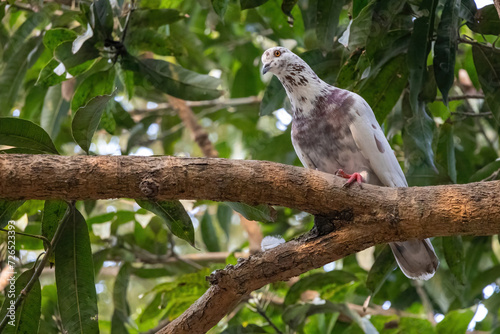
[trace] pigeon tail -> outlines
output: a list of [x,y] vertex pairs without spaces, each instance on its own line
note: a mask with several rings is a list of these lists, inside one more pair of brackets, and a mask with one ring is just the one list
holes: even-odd
[[429,238],[424,240],[412,240],[404,242],[398,242],[389,244],[400,268],[407,277],[412,279],[427,280],[433,277],[438,266],[439,262]]

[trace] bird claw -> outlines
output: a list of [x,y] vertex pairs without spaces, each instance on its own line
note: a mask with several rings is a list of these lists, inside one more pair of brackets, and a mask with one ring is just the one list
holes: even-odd
[[336,171],[335,175],[348,179],[344,185],[343,184],[343,188],[346,188],[351,186],[355,182],[359,185],[362,190],[362,186],[363,178],[361,174],[356,172],[357,173],[349,174],[345,172],[341,169],[340,169]]

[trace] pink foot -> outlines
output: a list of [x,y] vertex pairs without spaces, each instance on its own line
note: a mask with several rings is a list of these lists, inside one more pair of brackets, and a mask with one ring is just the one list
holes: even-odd
[[336,171],[335,175],[348,179],[344,185],[343,187],[350,187],[355,181],[362,189],[362,185],[363,179],[360,173],[357,173],[349,174],[345,172],[341,169],[340,169]]

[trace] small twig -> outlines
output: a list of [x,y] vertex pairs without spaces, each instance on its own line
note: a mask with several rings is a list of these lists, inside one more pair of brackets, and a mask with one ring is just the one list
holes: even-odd
[[283,334],[281,330],[277,327],[267,315],[263,309],[258,305],[256,307],[256,311],[261,315],[278,334]]
[[187,106],[185,101],[168,95],[169,102],[172,106],[177,112],[183,123],[190,131],[193,139],[198,145],[202,151],[205,157],[214,158],[218,157],[218,153],[212,143],[208,137],[207,131],[199,124],[197,119],[191,108]]
[[[252,104],[256,104],[261,102],[261,98],[257,96],[251,96],[249,97],[226,99],[220,98],[220,99],[200,101],[185,101],[186,106],[191,108],[202,107],[216,107],[220,109],[227,107]],[[173,107],[171,103],[159,103],[156,108],[146,109],[137,109],[130,112],[131,116],[145,114],[149,114],[153,111],[163,111],[172,109]]]
[[473,112],[451,112],[451,115],[461,116],[468,117],[476,117],[480,118],[481,117],[491,118],[492,117],[492,113],[490,112],[481,112],[477,113]]
[[482,48],[486,48],[496,52],[500,52],[500,49],[497,48],[493,45],[489,43],[481,43],[469,37],[470,36],[463,35],[463,37],[459,37],[458,39],[459,43],[473,45],[478,46]]
[[[26,285],[21,291],[15,302],[14,307],[15,312],[22,302],[26,297],[33,287],[43,271],[48,260],[50,256],[55,248],[65,226],[69,216],[74,213],[75,208],[73,201],[69,206],[64,215],[56,230],[51,242],[47,245],[49,246],[44,256],[36,268],[35,272],[29,281]],[[8,315],[7,313],[0,323],[0,332],[2,332],[8,322]]]
[[494,150],[495,150],[495,146],[494,141],[489,138],[480,119],[477,119],[476,117],[475,122],[481,134],[485,139],[490,147]]
[[491,175],[481,180],[481,182],[491,181],[496,179],[499,175],[500,173],[500,169],[499,169],[495,171],[491,174]]
[[177,254],[173,253],[172,257],[176,258],[176,259],[189,265],[198,270],[200,270],[204,268],[204,266],[202,266],[195,262],[190,260],[190,259],[178,256]]
[[50,239],[49,241],[46,237],[38,235],[34,235],[21,232],[13,231],[9,231],[3,228],[0,228],[0,231],[3,231],[9,233],[9,232],[13,232],[13,233],[25,236],[42,240],[47,247],[47,248],[50,247]]
[[423,288],[423,283],[420,281],[412,281],[413,284],[416,289],[416,291],[420,298],[428,319],[431,324],[436,325],[436,322],[434,318],[434,313],[432,305],[429,298],[427,294]]
[[[469,99],[484,99],[485,97],[484,95],[480,94],[464,94],[466,95],[454,96],[450,96],[448,97],[448,101],[460,100]],[[443,99],[442,97],[438,97],[434,100],[439,101],[443,101]]]

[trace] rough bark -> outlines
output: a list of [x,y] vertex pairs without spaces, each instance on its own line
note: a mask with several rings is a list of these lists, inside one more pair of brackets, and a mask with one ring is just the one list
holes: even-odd
[[243,298],[253,291],[271,282],[285,280],[376,244],[436,236],[461,235],[492,235],[500,232],[500,181],[430,187],[390,188],[367,185],[342,188],[343,180],[332,175],[312,170],[269,162],[197,158],[109,156],[81,156],[69,157],[49,155],[0,155],[0,199],[59,199],[72,200],[116,198],[185,199],[207,199],[217,201],[240,201],[252,204],[262,203],[296,208],[316,215],[320,229],[268,251],[250,257],[237,265],[215,273],[209,279],[212,284],[208,291],[181,316],[166,326],[160,333],[203,333],[213,326]]
[[86,156],[22,155],[0,154],[0,198],[13,200],[26,199],[58,199],[71,200],[124,198],[133,198],[165,200],[172,199],[205,199],[217,201],[238,201],[254,204],[262,203],[296,208],[316,215],[348,217],[360,224],[391,221],[395,227],[407,222],[418,220],[425,235],[431,229],[439,224],[458,233],[469,223],[479,221],[495,227],[500,217],[500,181],[443,186],[400,188],[390,188],[367,185],[342,188],[345,180],[326,173],[287,165],[264,161],[194,158],[118,156]]

